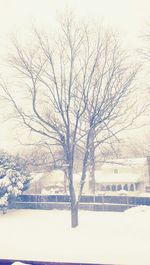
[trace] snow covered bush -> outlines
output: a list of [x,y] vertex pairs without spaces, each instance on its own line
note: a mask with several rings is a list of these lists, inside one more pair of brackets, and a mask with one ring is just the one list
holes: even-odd
[[28,188],[31,177],[30,176],[26,169],[26,165],[24,160],[17,156],[15,157],[8,155],[7,153],[1,152],[0,155],[0,205],[4,206],[8,206],[8,201],[17,196],[21,194],[24,190]]

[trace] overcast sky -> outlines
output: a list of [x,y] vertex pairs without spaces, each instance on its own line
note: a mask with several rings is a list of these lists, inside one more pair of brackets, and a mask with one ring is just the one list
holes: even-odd
[[12,0],[0,0],[0,35],[3,36],[10,33],[10,31],[20,31],[20,29],[24,30],[24,28],[29,26],[32,22],[42,25],[55,23],[56,16],[65,9],[68,8],[75,10],[75,12],[83,17],[91,19],[100,20],[98,21],[104,20],[104,22],[109,24],[117,29],[131,38],[131,41],[135,42],[134,38],[138,35],[144,24],[149,17],[150,7],[150,0]]
[[[75,14],[87,20],[93,21],[98,23],[103,21],[105,24],[112,27],[119,32],[126,45],[132,49],[140,47],[140,39],[139,37],[142,33],[149,19],[150,9],[150,0],[0,0],[0,52],[1,62],[4,58],[4,56],[7,52],[9,39],[12,33],[22,36],[26,34],[33,24],[43,27],[51,26],[54,27],[58,15],[65,11],[65,9],[73,9]],[[11,150],[15,147],[14,132],[12,135],[11,130],[14,125],[8,126],[8,122],[0,122],[0,148],[6,148]],[[0,120],[3,121],[3,114],[0,110]]]

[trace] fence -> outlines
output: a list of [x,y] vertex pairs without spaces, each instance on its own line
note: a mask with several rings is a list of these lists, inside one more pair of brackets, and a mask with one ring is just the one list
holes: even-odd
[[[80,209],[98,211],[123,211],[129,208],[134,207],[138,205],[150,205],[150,197],[118,196],[107,196],[103,195],[93,196],[92,195],[86,196],[86,195],[81,197],[80,205]],[[22,195],[17,197],[15,201],[11,202],[10,201],[9,208],[12,209],[12,208],[19,209],[45,209],[43,210],[50,209],[70,209],[70,196],[66,195],[50,195],[46,196],[38,195]]]

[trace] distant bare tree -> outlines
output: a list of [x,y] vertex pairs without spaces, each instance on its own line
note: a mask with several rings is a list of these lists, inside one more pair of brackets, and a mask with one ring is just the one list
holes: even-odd
[[[124,52],[121,51],[117,38],[111,31],[101,32],[94,30],[90,32],[89,28],[84,25],[79,24],[71,17],[66,17],[61,23],[61,28],[56,40],[52,40],[44,33],[34,30],[36,44],[31,43],[31,47],[27,49],[22,47],[17,41],[14,42],[15,52],[9,59],[10,67],[15,69],[19,77],[19,88],[17,91],[4,82],[1,85],[7,99],[13,106],[16,112],[16,118],[33,133],[41,135],[45,144],[47,144],[53,151],[53,146],[61,148],[63,152],[69,186],[69,190],[71,201],[71,226],[75,228],[78,224],[78,211],[80,199],[83,191],[90,159],[90,149],[92,148],[93,155],[99,147],[111,144],[112,138],[117,139],[118,133],[132,125],[133,122],[140,113],[134,112],[135,99],[133,85],[137,72],[133,65],[128,65],[128,60]],[[82,155],[82,169],[79,189],[76,190],[74,184],[75,161],[76,153],[80,151]],[[24,100],[21,103],[18,93],[23,94]]]

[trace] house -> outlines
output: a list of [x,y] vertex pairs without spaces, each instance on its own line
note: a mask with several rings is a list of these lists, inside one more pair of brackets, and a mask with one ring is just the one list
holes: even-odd
[[[112,192],[116,192],[122,190],[136,192],[134,191],[145,192],[146,188],[150,182],[150,158],[134,158],[130,159],[123,159],[109,160],[103,163],[99,169],[95,171],[95,192],[98,193],[102,191]],[[38,173],[32,173],[33,179],[29,188],[24,194],[46,194],[44,195],[53,194],[59,194],[61,193],[66,194],[68,190],[68,182],[64,170],[54,170],[50,172]],[[74,174],[74,184],[76,192],[79,188],[80,184],[81,172],[77,172],[79,173]],[[90,176],[88,171],[87,176],[84,188],[84,193],[90,193]]]
[[[23,193],[25,194],[41,194],[45,195],[54,194],[66,194],[68,190],[68,181],[66,177],[65,172],[62,170],[60,170],[56,169],[58,170],[53,170],[49,172],[39,173],[31,173],[32,179],[30,186],[28,190]],[[81,172],[74,174],[74,184],[76,192],[79,188],[80,184]],[[88,192],[89,188],[89,183],[88,178],[87,176],[86,182],[84,186],[84,191]]]
[[49,172],[37,173],[33,173],[31,174],[32,180],[29,189],[23,194],[41,194],[46,195],[56,193],[66,193],[66,188],[67,184],[66,183],[66,178],[63,170],[53,170]]
[[100,170],[95,172],[95,180],[96,190],[99,191],[117,191],[121,190],[132,191],[137,191],[144,192],[149,182],[149,162],[147,158],[135,158],[131,159],[121,159],[111,160],[107,161],[102,165]]

